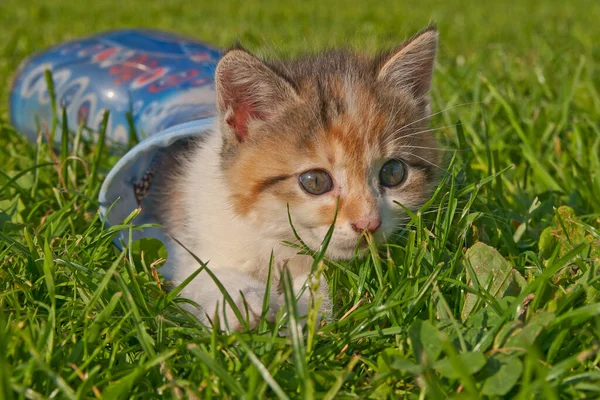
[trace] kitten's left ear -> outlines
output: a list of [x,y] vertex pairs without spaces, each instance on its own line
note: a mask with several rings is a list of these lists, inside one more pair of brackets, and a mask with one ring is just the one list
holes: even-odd
[[390,53],[381,57],[376,61],[378,68],[377,80],[385,82],[392,87],[398,90],[406,91],[418,98],[426,96],[430,90],[438,39],[438,33],[436,28],[430,27],[419,33],[404,43],[399,47]]

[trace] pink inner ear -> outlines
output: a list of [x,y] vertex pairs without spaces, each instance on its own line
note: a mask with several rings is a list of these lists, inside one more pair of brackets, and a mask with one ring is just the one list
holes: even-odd
[[238,141],[242,142],[248,134],[248,121],[255,118],[260,119],[264,118],[264,114],[256,110],[256,108],[249,102],[243,102],[234,105],[231,115],[228,117],[227,122],[229,125],[235,132]]

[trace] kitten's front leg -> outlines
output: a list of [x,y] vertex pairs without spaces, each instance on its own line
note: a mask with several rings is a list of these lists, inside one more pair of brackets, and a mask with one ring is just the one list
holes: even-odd
[[[195,314],[205,323],[211,324],[215,319],[215,314],[218,313],[219,319],[219,329],[224,330],[241,330],[245,324],[238,319],[233,309],[213,279],[207,272],[203,271],[182,291],[182,296],[191,299],[197,303],[203,310],[193,310]],[[247,321],[250,329],[256,327],[260,321],[266,289],[266,284],[257,280],[248,274],[234,269],[226,268],[211,268],[212,272],[225,289],[237,307],[245,321]],[[274,320],[279,307],[279,298],[271,291],[270,296],[270,306],[265,318],[270,321]]]

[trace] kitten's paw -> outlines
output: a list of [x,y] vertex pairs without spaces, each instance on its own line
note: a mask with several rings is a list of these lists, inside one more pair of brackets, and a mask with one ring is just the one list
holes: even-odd
[[[223,331],[240,331],[244,329],[247,323],[249,329],[255,328],[260,322],[263,309],[265,286],[248,286],[241,290],[243,296],[239,293],[230,295],[234,301],[244,321],[239,320],[232,307],[223,299],[226,302],[224,311],[222,302],[218,303],[219,329]],[[268,310],[265,313],[264,318],[269,321],[273,322],[280,306],[280,302],[276,296],[271,296]],[[211,309],[216,310],[217,304],[216,302]],[[211,321],[217,321],[214,317]],[[212,315],[214,316],[214,310]]]
[[[320,297],[319,300],[320,303],[318,308],[314,305],[310,305],[310,298],[308,292],[297,300],[295,304],[297,317],[298,317],[296,326],[298,331],[298,335],[301,336],[312,327],[314,332],[317,332],[322,326],[324,320],[326,324],[331,321],[332,309],[331,303],[328,297]],[[291,336],[291,326],[288,321],[288,324],[282,327],[278,336],[287,337]],[[280,298],[281,306],[282,307],[288,308],[283,294]],[[314,319],[314,322],[309,323],[309,319]]]

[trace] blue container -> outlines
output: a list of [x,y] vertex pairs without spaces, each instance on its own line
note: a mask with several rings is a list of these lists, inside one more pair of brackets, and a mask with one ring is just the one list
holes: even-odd
[[130,112],[140,140],[174,125],[211,116],[215,107],[214,72],[220,53],[216,48],[195,40],[159,31],[145,30],[119,30],[65,43],[34,55],[23,62],[13,82],[10,98],[10,114],[12,125],[35,141],[42,123],[51,123],[53,115],[44,73],[46,69],[52,72],[58,108],[66,107],[70,130],[75,131],[81,123],[97,131],[105,108],[111,111],[106,137],[122,143],[128,142],[128,131],[127,112]]
[[[202,134],[213,128],[213,116],[215,109],[214,72],[221,53],[216,48],[195,40],[163,32],[148,30],[119,30],[65,43],[33,56],[23,62],[14,80],[10,96],[10,115],[12,124],[34,141],[43,123],[50,124],[53,117],[49,93],[44,75],[47,69],[52,72],[58,108],[65,107],[70,130],[74,131],[83,124],[96,134],[105,109],[111,111],[107,131],[107,144],[128,142],[130,132],[126,113],[130,113],[140,142],[124,155],[109,173],[102,186],[99,198],[100,210],[108,225],[120,224],[130,213],[140,206],[135,191],[144,181],[146,173],[157,150],[167,148],[179,140]],[[160,229],[152,228],[134,232],[134,239],[150,236],[168,242]],[[150,210],[144,210],[135,220],[136,224],[153,223],[157,220]],[[119,237],[127,241],[128,232]]]

